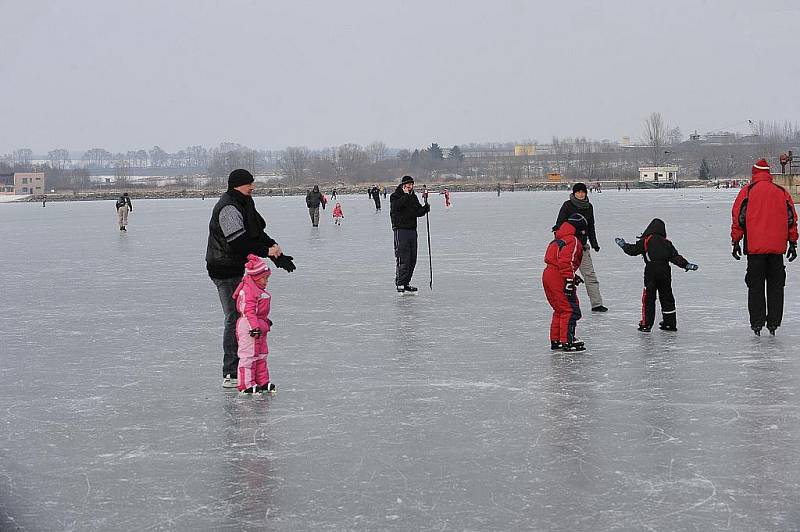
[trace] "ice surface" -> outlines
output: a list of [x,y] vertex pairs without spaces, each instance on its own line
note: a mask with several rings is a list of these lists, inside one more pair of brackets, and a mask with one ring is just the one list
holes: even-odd
[[[417,296],[397,296],[393,287],[394,261],[387,207],[378,215],[367,195],[340,197],[346,219],[336,228],[327,209],[320,229],[311,229],[303,197],[256,198],[271,233],[299,266],[292,275],[278,269],[271,279],[273,332],[269,334],[271,373],[280,393],[264,400],[243,399],[221,388],[221,307],[203,266],[208,220],[214,200],[135,200],[128,233],[118,232],[113,201],[0,205],[2,287],[0,394],[0,530],[292,530],[315,529],[412,530],[796,530],[800,525],[800,424],[797,263],[788,266],[785,319],[776,337],[754,337],[748,328],[743,262],[731,259],[728,233],[733,190],[681,190],[592,193],[602,250],[594,257],[608,314],[589,313],[584,289],[579,290],[585,313],[577,331],[590,348],[582,354],[552,354],[548,341],[549,310],[541,286],[542,259],[556,214],[567,193],[453,194],[453,208],[444,210],[442,196],[431,195],[434,290],[430,292],[423,218],[416,275]],[[623,254],[612,242],[616,235],[631,241],[655,215],[664,219],[677,250],[701,267],[696,273],[673,269],[679,332],[638,333],[643,262]]]

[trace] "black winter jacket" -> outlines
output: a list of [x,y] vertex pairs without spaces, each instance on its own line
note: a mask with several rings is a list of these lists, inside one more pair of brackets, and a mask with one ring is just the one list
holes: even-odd
[[308,208],[318,208],[322,204],[324,210],[325,204],[322,194],[315,186],[315,190],[309,191],[306,196],[306,203]]
[[403,190],[402,185],[399,185],[390,197],[390,216],[393,229],[417,229],[417,218],[425,215],[430,209],[429,205],[421,205],[415,193],[406,194]]
[[[244,273],[244,266],[247,261],[246,257],[250,253],[263,257],[267,257],[269,248],[277,242],[265,233],[266,223],[257,211],[252,197],[242,194],[236,190],[228,190],[221,197],[214,207],[209,225],[209,233],[206,256],[207,268],[210,277],[218,279],[241,277]],[[245,232],[230,242],[226,240],[219,222],[219,216],[221,209],[230,205],[234,206],[242,215]]]
[[577,213],[582,215],[586,218],[588,226],[587,229],[589,243],[593,249],[599,248],[595,230],[595,221],[593,211],[593,207],[591,203],[587,202],[588,207],[585,209],[579,209],[571,200],[567,200],[563,204],[559,212],[554,229],[559,227],[564,222],[573,214]]
[[625,253],[632,256],[641,255],[646,265],[645,274],[650,270],[658,270],[664,273],[669,272],[669,266],[670,262],[681,268],[685,268],[688,262],[684,257],[680,255],[672,243],[666,237],[666,231],[664,222],[657,218],[652,220],[646,229],[638,239],[636,243],[627,243],[622,247]]

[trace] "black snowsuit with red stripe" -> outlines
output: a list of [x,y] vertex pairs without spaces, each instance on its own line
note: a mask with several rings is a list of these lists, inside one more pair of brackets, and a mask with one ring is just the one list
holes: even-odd
[[678,253],[675,247],[666,237],[666,231],[664,222],[656,217],[651,222],[635,244],[626,243],[622,248],[625,253],[632,256],[641,255],[645,263],[644,278],[644,288],[642,298],[642,317],[639,326],[652,327],[655,319],[655,304],[657,295],[661,305],[664,327],[676,328],[676,314],[675,301],[671,285],[671,271],[670,262],[682,268],[686,268],[688,261]]

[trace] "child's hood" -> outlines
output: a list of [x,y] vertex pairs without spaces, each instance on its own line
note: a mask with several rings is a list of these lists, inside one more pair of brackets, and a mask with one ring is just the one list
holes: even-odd
[[667,234],[666,233],[665,223],[660,219],[654,218],[647,227],[641,236],[646,237],[652,235],[658,235],[662,237],[666,238]]

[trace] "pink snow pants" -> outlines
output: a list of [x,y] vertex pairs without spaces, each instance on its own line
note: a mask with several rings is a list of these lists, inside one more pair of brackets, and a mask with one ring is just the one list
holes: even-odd
[[[270,381],[267,361],[268,350],[266,338],[266,333],[262,333],[261,337],[257,338],[249,336],[249,325],[246,319],[239,318],[237,322],[236,331],[238,343],[238,387],[240,391],[257,385],[264,386]],[[266,323],[259,320],[259,326],[264,332],[268,328]]]

